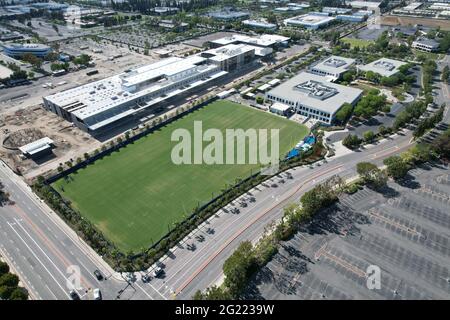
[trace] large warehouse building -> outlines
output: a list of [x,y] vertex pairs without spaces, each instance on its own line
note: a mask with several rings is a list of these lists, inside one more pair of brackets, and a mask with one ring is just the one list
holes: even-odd
[[353,105],[359,100],[363,92],[362,90],[332,83],[326,81],[325,77],[319,75],[303,72],[294,77],[275,88],[271,90],[266,94],[266,98],[276,103],[281,103],[291,107],[296,112],[306,117],[309,117],[325,124],[330,124],[333,122],[336,112],[346,103]]
[[253,46],[255,50],[255,55],[260,57],[264,57],[268,56],[272,54],[274,49],[281,47],[287,47],[291,38],[278,35],[265,34],[258,36],[249,36],[238,34],[233,34],[233,35],[209,41],[209,46],[212,48],[216,48],[221,47],[232,44],[244,44],[249,46]]
[[171,57],[152,64],[129,70],[120,74],[48,96],[43,99],[45,108],[71,122],[81,129],[95,135],[103,132],[127,117],[137,115],[155,106],[159,103],[181,94],[197,90],[204,85],[213,81],[229,72],[240,68],[254,59],[254,47],[242,45],[230,45],[204,52],[200,55],[195,55],[185,58]]
[[336,19],[325,14],[314,12],[294,17],[284,20],[285,26],[296,26],[303,27],[307,29],[315,30],[326,26]]
[[34,44],[26,44],[12,43],[10,44],[3,44],[3,52],[8,56],[16,58],[19,58],[28,53],[38,57],[44,57],[49,54],[53,50],[47,45],[32,43]]

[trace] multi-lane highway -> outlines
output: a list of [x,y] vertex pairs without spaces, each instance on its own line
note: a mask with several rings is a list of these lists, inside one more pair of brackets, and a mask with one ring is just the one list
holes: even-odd
[[[290,170],[292,180],[283,174],[255,188],[232,204],[221,210],[171,251],[161,262],[164,268],[164,275],[145,284],[140,279],[140,274],[136,274],[137,280],[128,284],[119,274],[115,272],[49,208],[34,195],[29,187],[4,164],[0,163],[0,179],[16,204],[0,207],[0,252],[17,272],[34,299],[69,299],[67,282],[72,279],[69,269],[73,266],[79,267],[81,273],[80,286],[77,291],[83,299],[92,299],[92,288],[100,288],[105,299],[189,299],[199,289],[203,289],[218,282],[222,276],[222,265],[242,240],[256,241],[265,232],[267,224],[282,217],[282,208],[287,204],[298,200],[303,193],[322,181],[336,174],[348,179],[356,174],[355,167],[358,162],[369,161],[381,166],[383,159],[406,150],[411,144],[411,132],[405,131],[359,151],[346,154],[311,167],[301,167]],[[442,85],[437,100],[447,103],[450,99],[447,85]],[[98,281],[93,274],[94,269],[99,269],[108,280]],[[238,207],[240,212],[233,214],[233,206]],[[242,207],[239,203],[242,199],[248,206]],[[448,111],[444,120],[448,122],[450,115]]]
[[[149,284],[143,287],[138,283],[128,284],[121,275],[116,273],[47,206],[43,203],[32,193],[31,189],[1,161],[0,166],[0,179],[16,204],[0,206],[0,254],[11,264],[34,299],[68,299],[71,287],[68,283],[73,283],[74,271],[78,267],[80,271],[80,286],[77,290],[82,299],[91,299],[93,288],[100,288],[105,299],[163,299]],[[96,269],[100,270],[106,278],[102,281],[98,281],[93,273]]]

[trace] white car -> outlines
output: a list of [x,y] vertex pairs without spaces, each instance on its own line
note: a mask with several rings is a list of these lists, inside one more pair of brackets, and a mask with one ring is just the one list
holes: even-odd
[[152,275],[155,278],[162,274],[163,270],[161,267],[157,267],[153,270]]
[[94,300],[102,300],[102,295],[100,289],[97,288],[93,290],[93,294]]

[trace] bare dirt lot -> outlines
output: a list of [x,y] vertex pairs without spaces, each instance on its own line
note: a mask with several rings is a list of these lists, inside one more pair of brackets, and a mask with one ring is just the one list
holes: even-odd
[[[85,152],[90,151],[100,146],[100,142],[96,141],[88,135],[56,115],[47,111],[40,107],[29,108],[7,113],[0,115],[0,138],[2,142],[0,149],[0,157],[12,168],[21,172],[25,177],[30,178],[34,177],[50,169],[54,169],[60,163],[67,162],[70,158],[74,159]],[[54,140],[55,147],[52,154],[36,161],[21,158],[21,152],[16,148],[46,136]]]
[[394,16],[382,16],[381,23],[384,25],[388,25],[393,26],[400,25],[404,26],[420,24],[424,26],[433,27],[431,28],[441,27],[442,30],[450,30],[450,20],[444,20],[425,18],[412,17]]

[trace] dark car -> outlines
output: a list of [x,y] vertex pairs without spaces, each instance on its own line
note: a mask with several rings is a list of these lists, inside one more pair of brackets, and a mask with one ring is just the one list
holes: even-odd
[[95,270],[94,273],[94,274],[99,281],[103,280],[104,278],[100,271],[99,270]]
[[75,290],[71,290],[69,293],[71,299],[74,300],[80,300],[80,296],[78,294]]

